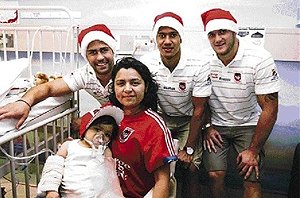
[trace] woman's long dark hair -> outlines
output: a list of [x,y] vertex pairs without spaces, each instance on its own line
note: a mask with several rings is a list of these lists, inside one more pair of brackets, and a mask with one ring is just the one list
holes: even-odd
[[115,84],[114,86],[116,76],[118,72],[121,68],[127,69],[131,68],[137,71],[144,81],[145,83],[145,91],[144,98],[140,104],[146,108],[150,108],[154,111],[157,111],[158,105],[158,98],[157,93],[158,87],[155,80],[153,78],[151,73],[146,65],[132,57],[125,57],[123,58],[118,60],[114,67],[112,71],[112,82],[113,80],[111,91],[110,89],[110,94],[109,98],[111,103],[116,106],[121,107],[119,108],[123,109],[123,105],[117,100],[115,92]]

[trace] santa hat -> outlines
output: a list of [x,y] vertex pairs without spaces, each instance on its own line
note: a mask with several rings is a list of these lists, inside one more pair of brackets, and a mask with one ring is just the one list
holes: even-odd
[[86,54],[87,46],[88,46],[90,42],[97,40],[105,42],[113,51],[115,51],[117,43],[109,28],[103,24],[98,24],[93,26],[92,26],[82,30],[79,35],[78,38],[78,42],[81,48],[81,52],[82,56],[86,59]]
[[211,31],[223,29],[230,30],[236,33],[238,32],[238,28],[236,19],[233,17],[229,11],[224,10],[217,8],[216,9],[212,9],[207,11],[202,14],[201,15],[204,27],[204,31],[207,33],[211,32]]
[[164,27],[165,26],[170,27],[176,30],[179,34],[181,38],[183,37],[184,29],[184,25],[181,17],[171,12],[166,12],[156,16],[154,20],[153,31],[153,38],[156,38],[157,33],[160,27]]
[[95,120],[102,116],[107,115],[113,117],[118,125],[119,125],[122,120],[124,116],[123,110],[115,106],[109,105],[105,105],[107,106],[100,107],[88,112],[81,117],[80,125],[79,134],[81,138],[83,137],[86,131]]

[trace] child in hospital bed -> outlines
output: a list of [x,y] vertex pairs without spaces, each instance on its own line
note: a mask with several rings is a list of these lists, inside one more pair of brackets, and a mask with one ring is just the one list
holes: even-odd
[[85,114],[81,119],[79,131],[80,139],[76,139],[64,142],[58,151],[56,155],[48,157],[43,170],[42,177],[38,185],[38,197],[45,197],[49,198],[60,197],[115,197],[113,198],[123,197],[116,172],[115,167],[115,162],[113,158],[110,149],[107,147],[113,137],[114,139],[118,131],[118,126],[123,118],[123,111],[117,107],[108,105],[94,110]]

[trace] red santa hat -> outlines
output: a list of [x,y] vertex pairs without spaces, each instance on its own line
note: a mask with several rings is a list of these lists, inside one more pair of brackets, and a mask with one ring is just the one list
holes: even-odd
[[98,24],[93,26],[92,26],[82,30],[79,35],[78,38],[78,42],[81,48],[81,52],[82,56],[86,59],[86,54],[87,46],[88,46],[90,42],[97,40],[105,42],[113,51],[115,51],[117,43],[109,28],[103,24]]
[[113,117],[118,125],[119,125],[122,120],[124,116],[123,110],[115,106],[109,105],[105,105],[107,106],[100,107],[88,112],[81,117],[80,125],[79,134],[81,138],[83,137],[86,131],[95,120],[102,116],[107,115]]
[[219,8],[215,8],[217,9],[212,9],[207,11],[202,14],[201,15],[204,27],[204,31],[207,33],[211,32],[211,31],[223,29],[230,30],[236,33],[238,32],[238,28],[236,19],[233,17],[229,11],[223,10]]
[[183,36],[184,30],[184,26],[182,18],[176,14],[171,12],[166,12],[156,16],[154,20],[153,31],[153,38],[156,38],[157,33],[160,27],[170,27],[176,30],[182,38]]

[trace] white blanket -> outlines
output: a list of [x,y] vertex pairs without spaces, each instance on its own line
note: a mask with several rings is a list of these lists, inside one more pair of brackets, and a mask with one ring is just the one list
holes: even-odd
[[[21,128],[25,127],[27,123],[40,116],[44,114],[50,112],[48,111],[64,103],[72,98],[72,94],[64,96],[60,97],[50,97],[32,107],[28,117],[25,121]],[[16,130],[15,127],[17,120],[15,119],[4,119],[0,121],[0,136],[10,131]],[[1,103],[0,101],[0,106],[2,106],[8,103],[16,101],[20,96],[16,95],[12,95],[12,96],[4,98],[4,99]],[[48,117],[50,117],[62,112],[62,111],[66,109],[59,108],[55,109],[49,113]]]
[[19,77],[24,70],[24,69],[28,67],[29,63],[29,59],[27,58],[20,58],[22,59],[18,59],[7,61],[0,61],[0,77],[1,81],[0,86],[0,102],[3,100],[14,84],[15,80]]

